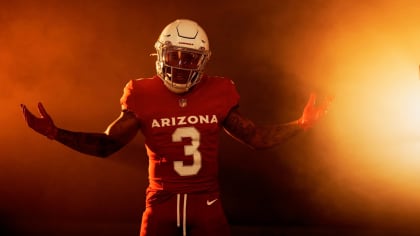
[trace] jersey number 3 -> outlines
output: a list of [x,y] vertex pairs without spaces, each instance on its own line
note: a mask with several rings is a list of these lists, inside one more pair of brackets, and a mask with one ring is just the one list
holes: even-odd
[[182,141],[182,138],[191,138],[191,145],[184,145],[184,156],[193,156],[193,165],[184,165],[183,161],[174,161],[174,168],[177,173],[181,176],[189,176],[196,175],[201,168],[201,154],[198,149],[200,142],[200,134],[196,128],[192,127],[181,127],[176,129],[172,135],[172,142],[178,142]]

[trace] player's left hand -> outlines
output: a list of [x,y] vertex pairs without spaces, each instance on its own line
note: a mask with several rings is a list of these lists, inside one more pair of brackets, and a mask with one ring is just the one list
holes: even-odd
[[331,103],[333,99],[332,95],[326,98],[319,104],[317,104],[316,99],[317,95],[315,93],[311,93],[308,101],[303,111],[302,115],[298,120],[298,124],[305,130],[312,127],[320,118],[326,114]]

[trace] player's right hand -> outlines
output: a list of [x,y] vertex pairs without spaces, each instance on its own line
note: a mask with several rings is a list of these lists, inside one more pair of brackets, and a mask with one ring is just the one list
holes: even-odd
[[313,126],[321,117],[325,115],[328,110],[329,107],[334,98],[333,96],[330,96],[324,99],[321,103],[322,104],[316,104],[316,100],[317,96],[315,93],[311,93],[309,99],[299,120],[298,119],[298,123],[303,129],[307,129]]
[[37,132],[49,138],[50,139],[55,139],[58,130],[53,121],[42,105],[42,103],[38,103],[38,109],[41,116],[39,117],[38,117],[31,113],[25,105],[21,104],[22,111],[26,122],[30,128],[31,128]]

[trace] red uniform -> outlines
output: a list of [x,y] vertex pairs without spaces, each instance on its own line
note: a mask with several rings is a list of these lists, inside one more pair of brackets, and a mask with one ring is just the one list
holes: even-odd
[[218,161],[219,133],[225,118],[231,109],[238,105],[239,96],[232,81],[226,78],[204,76],[198,84],[187,93],[183,94],[175,94],[166,88],[158,76],[152,78],[132,80],[126,86],[121,100],[122,108],[134,112],[141,125],[141,130],[145,138],[145,144],[149,158],[149,184],[146,200],[146,209],[143,215],[141,235],[177,235],[177,232],[188,232],[192,235],[228,235],[228,227],[218,196],[219,191],[218,178]]

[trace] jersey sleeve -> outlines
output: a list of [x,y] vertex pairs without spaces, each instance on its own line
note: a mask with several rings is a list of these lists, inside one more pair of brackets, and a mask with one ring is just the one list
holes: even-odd
[[233,108],[239,106],[239,104],[240,96],[236,88],[236,86],[233,80],[228,79],[226,89],[227,90],[225,94],[226,94],[226,104],[228,104],[228,112]]
[[135,102],[136,100],[135,98],[136,94],[134,91],[134,84],[133,80],[130,80],[125,86],[124,88],[122,97],[120,98],[120,102],[122,110],[129,110],[133,111],[135,106]]

